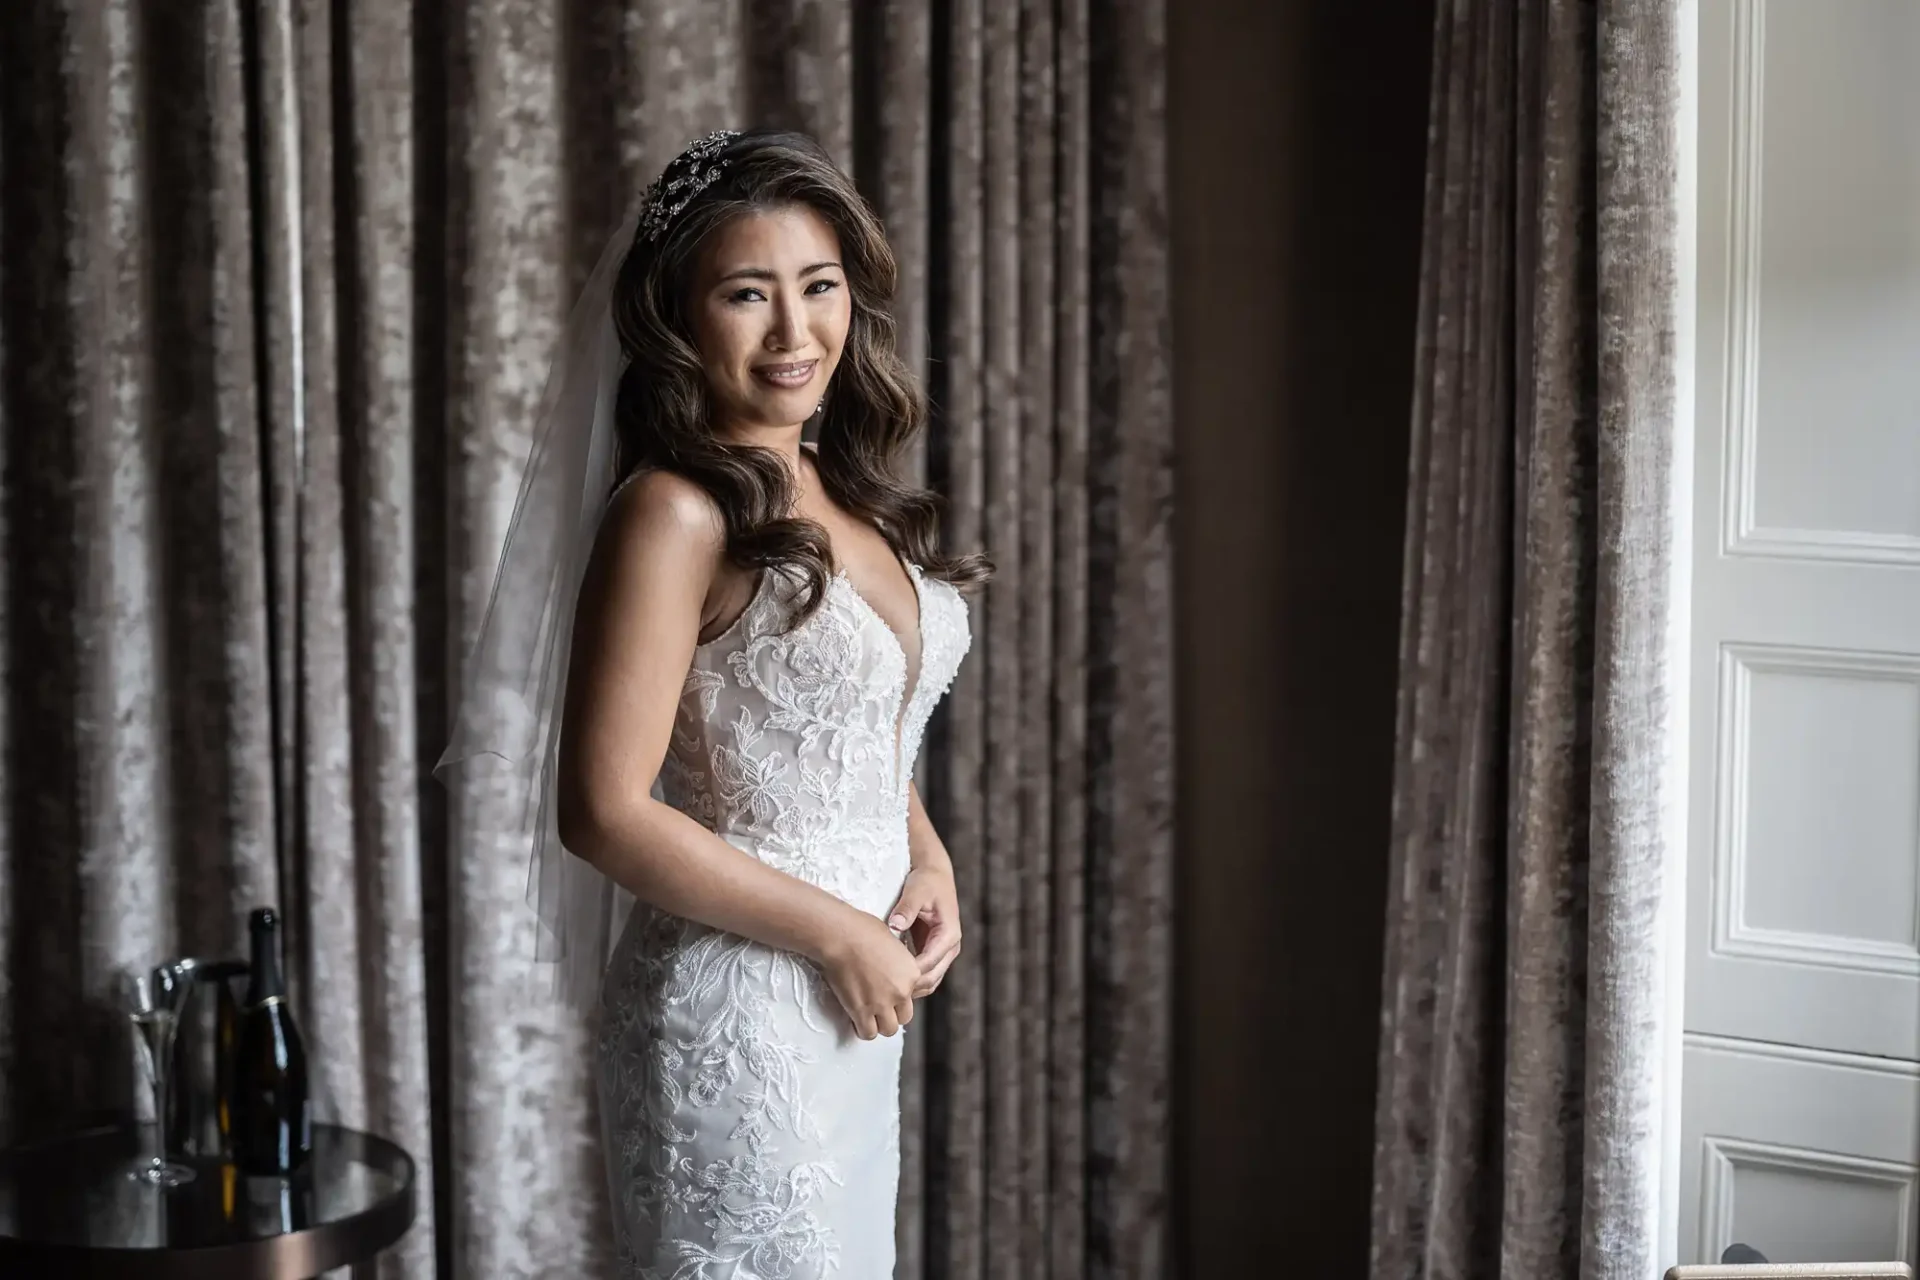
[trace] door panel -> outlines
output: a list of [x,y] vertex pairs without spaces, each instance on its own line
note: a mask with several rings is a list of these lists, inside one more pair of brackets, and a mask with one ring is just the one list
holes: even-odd
[[1777,1262],[1915,1261],[1916,1134],[1920,1134],[1919,1068],[1906,1064],[1693,1035],[1686,1045],[1683,1096],[1681,1259],[1692,1262],[1714,1262],[1729,1243],[1747,1243]]

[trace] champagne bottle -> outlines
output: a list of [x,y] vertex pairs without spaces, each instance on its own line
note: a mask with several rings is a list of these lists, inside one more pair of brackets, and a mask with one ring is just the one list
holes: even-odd
[[252,963],[250,984],[237,1031],[232,1080],[234,1162],[245,1172],[257,1175],[284,1175],[302,1166],[312,1147],[307,1067],[303,1044],[287,1002],[280,964],[277,914],[269,907],[251,912]]

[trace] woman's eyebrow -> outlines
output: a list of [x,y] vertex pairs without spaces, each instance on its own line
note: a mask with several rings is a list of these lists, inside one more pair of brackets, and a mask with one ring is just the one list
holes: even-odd
[[[717,284],[737,279],[776,280],[778,274],[769,268],[756,266],[749,266],[736,269],[718,278]],[[808,265],[797,274],[803,277],[825,270],[840,269],[842,265],[836,261],[826,261]]]

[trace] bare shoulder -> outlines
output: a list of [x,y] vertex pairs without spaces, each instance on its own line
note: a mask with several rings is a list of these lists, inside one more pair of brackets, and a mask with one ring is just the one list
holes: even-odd
[[610,501],[602,527],[602,541],[617,558],[666,556],[713,569],[721,559],[725,543],[725,523],[718,504],[701,486],[682,476],[663,470],[650,470],[640,473],[619,488]]

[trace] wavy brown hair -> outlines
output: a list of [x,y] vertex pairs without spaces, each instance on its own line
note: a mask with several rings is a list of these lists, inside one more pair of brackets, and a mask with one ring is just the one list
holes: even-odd
[[[898,269],[878,218],[821,146],[801,133],[754,129],[731,140],[721,154],[723,171],[672,218],[657,240],[637,234],[622,263],[611,305],[627,364],[615,402],[622,479],[646,467],[671,471],[696,483],[714,499],[724,517],[727,558],[744,569],[790,569],[806,580],[795,623],[817,609],[832,574],[828,535],[818,522],[792,515],[793,484],[785,463],[767,449],[720,440],[713,434],[709,391],[686,310],[702,246],[717,229],[744,213],[804,204],[836,231],[851,302],[850,328],[818,421],[817,467],[826,492],[837,505],[871,522],[900,557],[920,565],[926,573],[965,589],[986,582],[992,567],[980,554],[947,554],[939,545],[940,498],[901,481],[892,470],[897,456],[928,420],[925,396],[895,349],[895,327],[890,311]],[[679,177],[678,159],[662,178]]]

